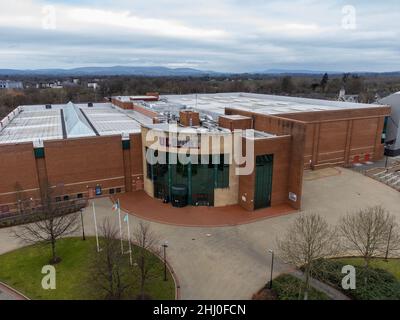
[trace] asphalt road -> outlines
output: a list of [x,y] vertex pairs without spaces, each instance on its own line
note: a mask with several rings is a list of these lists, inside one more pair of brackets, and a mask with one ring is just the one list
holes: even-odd
[[[234,227],[210,227],[204,228],[172,226],[151,222],[151,228],[158,238],[160,245],[166,240],[170,243],[167,252],[168,258],[180,282],[182,299],[250,299],[253,293],[260,289],[269,278],[271,257],[267,249],[276,249],[276,239],[283,234],[288,226],[298,214],[292,214]],[[349,211],[372,205],[383,205],[400,220],[400,193],[389,187],[351,170],[339,168],[332,176],[325,177],[323,169],[318,174],[306,172],[306,179],[308,174],[313,174],[312,179],[304,180],[303,210],[317,212],[323,216],[332,224]],[[105,198],[95,200],[98,223],[107,217],[117,222],[117,214],[110,209],[112,205],[109,199]],[[0,254],[14,249],[23,245],[11,237],[9,230],[4,229],[0,231]],[[93,217],[92,210],[89,206],[84,213],[86,233],[90,235],[94,234]],[[278,257],[275,264],[274,275],[293,270],[281,262]],[[130,221],[131,232],[137,226],[138,218],[131,216]]]

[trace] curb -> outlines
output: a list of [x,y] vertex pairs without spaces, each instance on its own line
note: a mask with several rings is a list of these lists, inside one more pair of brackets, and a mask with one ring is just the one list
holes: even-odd
[[[286,216],[302,212],[300,210],[294,209],[287,212],[282,213],[274,214],[267,216],[252,219],[247,221],[236,223],[217,224],[213,225],[191,224],[182,224],[169,222],[157,219],[145,217],[146,216],[139,215],[127,209],[121,204],[121,209],[125,212],[137,218],[147,221],[160,224],[178,227],[199,228],[215,228],[232,227],[236,227],[240,226],[247,225],[274,218]],[[112,197],[109,198],[114,204],[115,199]]]
[[20,298],[15,300],[32,300],[17,290],[4,283],[0,281],[0,287],[7,289],[5,290],[12,294],[10,295],[18,296],[16,297]]
[[[174,271],[167,258],[166,264],[168,270],[172,276],[175,286],[175,300],[181,300],[181,293],[180,284],[175,272]],[[151,252],[155,255],[162,261],[163,263],[164,259],[160,254],[153,252]]]

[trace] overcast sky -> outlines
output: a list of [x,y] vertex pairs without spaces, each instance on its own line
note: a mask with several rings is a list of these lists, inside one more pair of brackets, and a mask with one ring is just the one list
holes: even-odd
[[302,69],[328,71],[391,71],[400,70],[400,0],[373,1],[359,0],[342,1],[338,0],[287,0],[283,1],[253,0],[95,0],[0,0],[0,68],[68,68],[84,66],[111,66],[115,65],[189,67],[205,70],[236,72],[257,71],[271,69]]

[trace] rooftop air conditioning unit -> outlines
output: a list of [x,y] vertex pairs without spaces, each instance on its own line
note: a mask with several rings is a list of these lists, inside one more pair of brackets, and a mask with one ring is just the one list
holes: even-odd
[[91,102],[89,102],[88,105],[88,107],[93,107],[93,103]]
[[44,107],[47,109],[52,109],[52,105],[50,104],[48,104]]

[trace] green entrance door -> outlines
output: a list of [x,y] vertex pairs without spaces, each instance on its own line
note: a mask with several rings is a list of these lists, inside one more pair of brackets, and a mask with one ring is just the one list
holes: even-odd
[[214,165],[202,164],[191,164],[191,177],[192,185],[191,183],[192,193],[192,206],[214,206]]
[[259,209],[269,207],[271,206],[272,180],[273,166],[273,155],[262,155],[256,157],[255,187],[254,208]]

